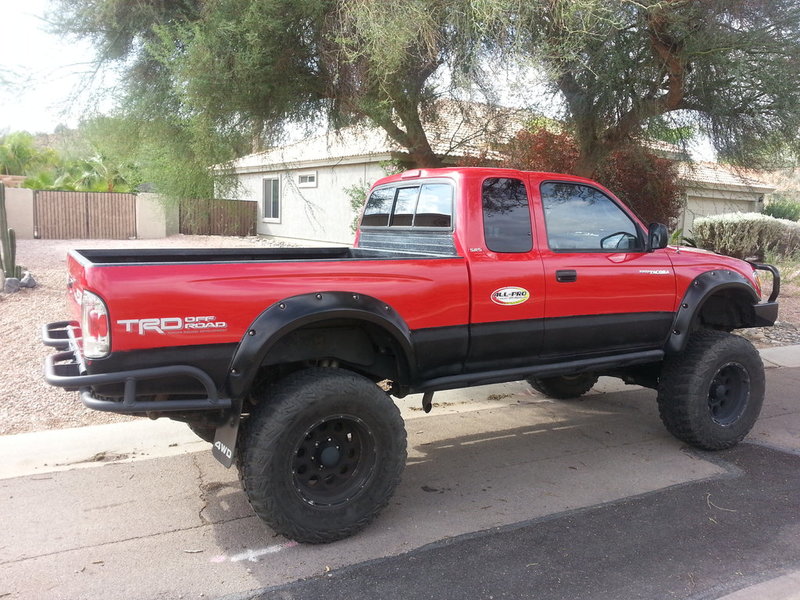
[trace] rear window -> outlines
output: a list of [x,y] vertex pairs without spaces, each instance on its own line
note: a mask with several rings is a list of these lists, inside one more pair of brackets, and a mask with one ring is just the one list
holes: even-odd
[[437,182],[418,185],[402,185],[379,188],[373,191],[368,200],[361,223],[362,227],[403,227],[426,228],[451,228],[453,221],[453,189],[451,184]]

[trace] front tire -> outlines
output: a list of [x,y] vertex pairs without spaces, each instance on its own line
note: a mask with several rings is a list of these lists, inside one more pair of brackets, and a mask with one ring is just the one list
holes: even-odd
[[577,374],[578,375],[543,378],[530,377],[526,380],[532,388],[546,396],[553,399],[565,400],[576,399],[582,396],[590,390],[598,380],[598,376],[590,373]]
[[668,431],[679,439],[702,449],[717,450],[733,447],[747,435],[755,423],[762,407],[765,388],[764,368],[759,353],[747,339],[729,333],[714,331],[700,331],[692,335],[684,352],[665,359],[658,387],[658,403],[660,416]]
[[399,482],[406,458],[406,434],[400,412],[388,395],[369,380],[350,372],[329,368],[315,368],[296,372],[286,377],[270,390],[269,397],[252,412],[248,425],[241,463],[243,485],[254,512],[277,532],[296,541],[308,543],[327,543],[350,536],[368,525],[388,502]]

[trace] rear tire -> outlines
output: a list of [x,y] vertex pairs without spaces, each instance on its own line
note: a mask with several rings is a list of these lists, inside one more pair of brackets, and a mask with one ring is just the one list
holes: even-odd
[[187,422],[188,427],[201,439],[209,443],[213,444],[216,432],[216,426],[204,423],[192,422]]
[[314,368],[293,373],[271,388],[268,398],[251,412],[241,456],[242,481],[250,503],[257,515],[279,533],[296,541],[308,543],[324,543],[346,538],[368,525],[388,503],[400,479],[406,460],[406,434],[400,412],[388,395],[369,380],[350,372],[329,368]]
[[533,389],[552,399],[567,400],[579,398],[591,389],[598,380],[598,376],[590,373],[577,374],[579,375],[542,378],[531,377],[526,380]]
[[717,450],[729,448],[737,444],[749,433],[756,421],[762,407],[765,388],[764,368],[759,353],[748,340],[736,335],[715,331],[700,331],[692,335],[684,352],[665,359],[658,387],[658,403],[660,416],[668,431],[679,439],[702,449]]

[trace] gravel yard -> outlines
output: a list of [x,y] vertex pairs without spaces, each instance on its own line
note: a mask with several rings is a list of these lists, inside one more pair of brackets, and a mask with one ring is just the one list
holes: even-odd
[[83,407],[76,392],[68,392],[45,384],[42,375],[42,364],[44,357],[54,351],[42,345],[40,333],[42,324],[66,319],[66,253],[73,248],[116,248],[125,249],[171,247],[266,247],[280,245],[265,238],[250,237],[190,236],[178,235],[166,239],[150,240],[17,240],[17,261],[32,272],[39,285],[36,289],[23,289],[15,294],[0,294],[0,435],[112,422],[131,418],[90,410]]
[[[15,294],[0,294],[0,370],[0,435],[47,429],[70,427],[124,420],[129,418],[84,409],[75,392],[66,392],[45,384],[42,377],[42,361],[52,350],[41,344],[40,331],[42,324],[65,319],[66,252],[72,248],[116,248],[199,247],[266,247],[279,245],[264,238],[248,238],[180,235],[161,240],[101,241],[19,240],[17,252],[18,261],[30,270],[40,285],[33,290],[24,289]],[[781,297],[781,322],[778,327],[747,331],[747,336],[759,346],[800,344],[800,286],[793,283],[784,285]]]

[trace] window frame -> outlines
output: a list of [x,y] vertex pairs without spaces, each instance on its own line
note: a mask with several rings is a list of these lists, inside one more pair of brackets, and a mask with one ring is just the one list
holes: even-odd
[[[308,170],[306,171],[301,171],[297,172],[297,184],[298,188],[318,188],[318,170]],[[308,177],[313,175],[313,181],[309,182],[302,182],[301,179],[303,177]]]
[[[440,177],[438,178],[412,179],[402,179],[377,186],[371,189],[365,201],[359,222],[359,228],[368,231],[427,231],[452,233],[455,229],[457,216],[455,199],[458,192],[457,182],[450,178]],[[392,225],[397,198],[397,189],[402,188],[418,187],[417,200],[415,206],[414,221],[416,217],[416,210],[419,205],[419,196],[423,186],[428,184],[446,184],[450,186],[451,192],[450,203],[451,215],[451,222],[449,227],[420,226],[416,225],[404,226]],[[388,188],[393,189],[393,200],[387,225],[361,225],[369,199],[376,190]]]
[[[554,253],[563,254],[601,254],[646,253],[646,236],[639,220],[624,204],[610,192],[588,182],[553,179],[540,180],[538,188],[539,198],[545,230],[545,239],[549,250]],[[594,190],[610,200],[631,222],[636,230],[639,246],[635,249],[585,249],[575,248],[555,249],[550,246],[549,230],[542,189],[545,184],[565,184],[586,187]]]
[[[261,217],[262,222],[267,223],[281,223],[282,215],[282,192],[281,177],[278,173],[278,175],[262,177]],[[277,205],[278,209],[278,216],[267,216],[266,208],[267,202],[266,194],[267,184],[268,180],[270,182],[277,181],[278,199]],[[270,198],[270,204],[274,203],[274,198]]]

